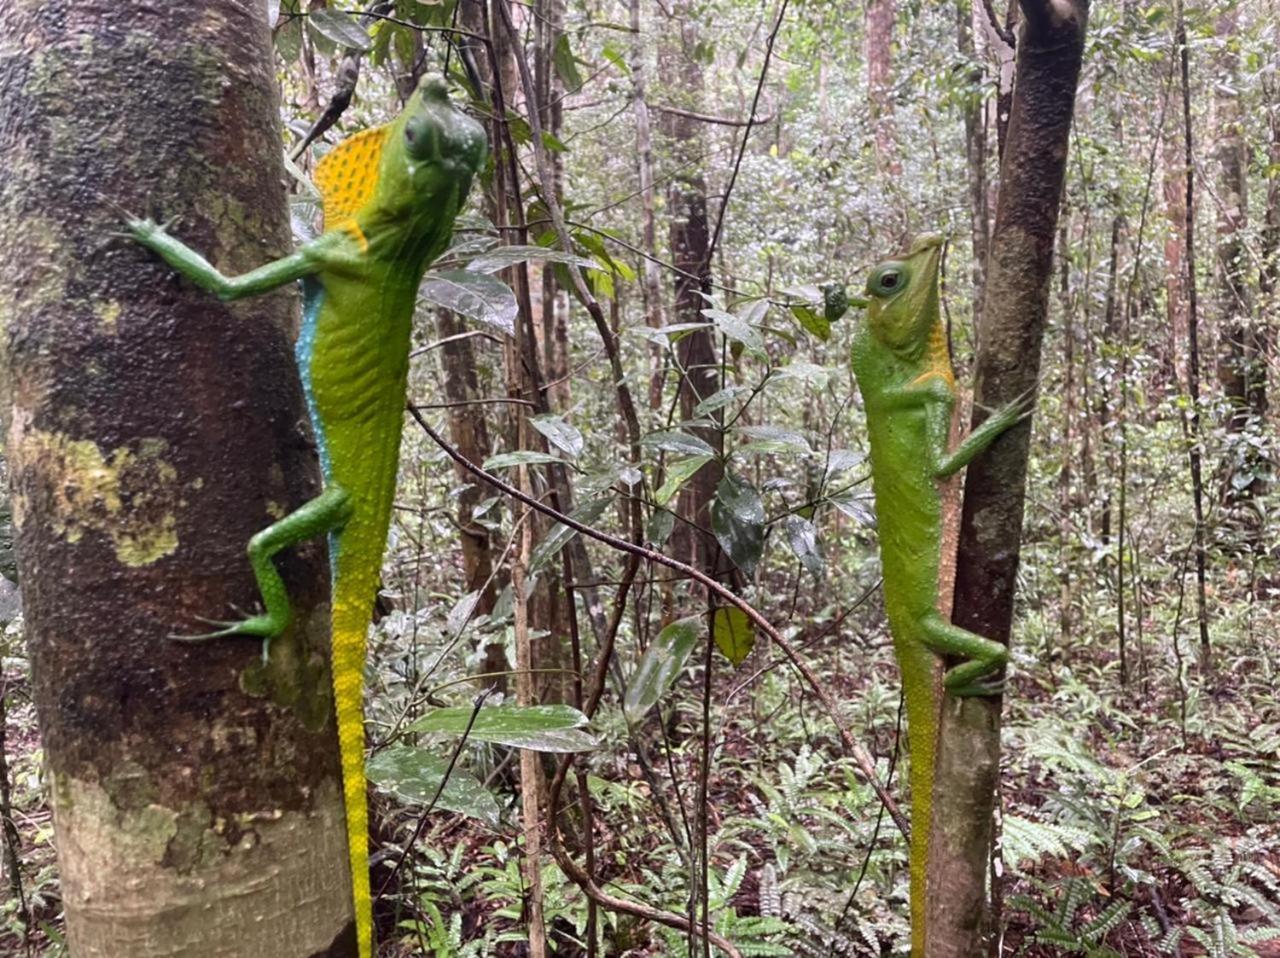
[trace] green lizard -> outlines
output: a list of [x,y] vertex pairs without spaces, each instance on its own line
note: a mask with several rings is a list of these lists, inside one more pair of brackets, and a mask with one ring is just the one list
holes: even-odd
[[[910,861],[912,955],[923,958],[925,943],[925,886],[939,712],[944,689],[955,696],[990,695],[1001,691],[998,676],[1008,657],[1005,646],[951,624],[937,611],[943,523],[940,483],[956,473],[1025,414],[1025,404],[1018,401],[992,414],[951,452],[948,444],[955,389],[945,330],[939,312],[938,275],[943,239],[933,234],[920,236],[903,256],[880,263],[867,279],[868,311],[855,334],[850,357],[866,410],[883,577],[884,602],[902,676],[907,714],[912,805],[912,835]],[[940,655],[964,660],[947,670],[939,688],[935,667]]]
[[362,699],[366,635],[388,531],[397,469],[406,387],[411,323],[419,284],[428,264],[446,247],[473,177],[484,165],[488,146],[482,126],[453,107],[441,82],[425,82],[396,120],[349,137],[321,159],[313,176],[323,198],[325,232],[289,255],[237,277],[224,276],[209,262],[149,220],[130,220],[129,233],[195,283],[227,301],[260,294],[295,280],[303,280],[304,317],[296,352],[324,476],[324,492],[250,539],[248,552],[266,610],[242,621],[215,623],[221,630],[197,638],[236,635],[274,637],[292,620],[289,597],[271,557],[299,540],[328,533],[332,580],[332,670],[344,789],[351,876],[359,956],[369,958],[373,951],[372,904],[369,877]]

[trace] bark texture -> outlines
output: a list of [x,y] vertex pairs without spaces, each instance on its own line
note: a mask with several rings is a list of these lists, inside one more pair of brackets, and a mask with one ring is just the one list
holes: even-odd
[[[986,415],[982,409],[999,407],[1034,389],[1038,377],[1053,261],[1053,249],[1088,12],[1088,0],[1023,0],[1015,82],[991,247],[976,373],[974,425]],[[947,699],[941,723],[928,889],[929,958],[972,956],[983,953],[986,873],[991,846],[993,804],[999,765],[1000,699]],[[1009,642],[1023,513],[1030,424],[1026,421],[1010,429],[968,468],[960,531],[953,621],[979,634],[1005,643]]]
[[[702,295],[711,291],[710,242],[706,181],[703,172],[706,149],[700,122],[685,113],[663,113],[663,128],[671,141],[673,169],[678,170],[669,183],[667,200],[670,217],[669,241],[675,273],[673,315],[676,323],[705,323],[702,310],[708,306]],[[680,492],[677,509],[684,522],[677,522],[672,542],[676,555],[693,566],[714,572],[719,548],[710,530],[710,506],[724,470],[718,458],[704,465]],[[703,111],[704,77],[696,51],[699,33],[693,4],[683,0],[673,6],[673,21],[660,50],[660,66],[680,98],[679,107],[692,112]],[[682,419],[695,419],[694,407],[720,389],[720,367],[712,328],[695,329],[674,346],[679,370],[679,399]],[[691,428],[691,430],[720,453],[723,443],[720,430]]]
[[1264,550],[1264,521],[1261,511],[1250,507],[1250,501],[1266,492],[1269,469],[1262,432],[1267,409],[1267,358],[1264,344],[1266,319],[1257,315],[1248,277],[1251,267],[1243,239],[1248,219],[1247,172],[1250,148],[1245,143],[1237,40],[1239,10],[1228,7],[1217,17],[1216,32],[1222,42],[1216,54],[1216,74],[1223,79],[1214,86],[1215,143],[1214,157],[1217,168],[1217,294],[1220,329],[1218,375],[1228,406],[1226,422],[1229,437],[1221,470],[1223,478],[1222,498],[1228,521],[1238,528],[1252,551]]
[[337,749],[328,692],[327,564],[321,543],[288,552],[280,563],[298,612],[296,627],[273,643],[265,666],[259,641],[239,639],[184,645],[167,636],[203,630],[196,616],[230,617],[258,600],[244,546],[252,534],[318,492],[318,471],[291,349],[297,297],[284,292],[234,306],[219,304],[119,234],[123,209],[183,217],[177,231],[227,272],[241,272],[289,249],[277,104],[263,4],[247,0],[181,5],[17,0],[0,4],[0,267],[0,327],[3,331],[6,422],[34,692],[50,781],[70,949],[76,956],[355,956]]

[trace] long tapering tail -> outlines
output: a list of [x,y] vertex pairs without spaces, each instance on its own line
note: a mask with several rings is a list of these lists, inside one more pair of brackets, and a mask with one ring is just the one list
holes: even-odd
[[[364,763],[363,685],[368,615],[367,601],[362,604],[351,592],[359,589],[357,583],[345,583],[340,578],[334,585],[334,611],[332,625],[332,662],[334,698],[340,749],[350,869],[359,958],[373,958],[372,900],[369,872],[367,791]],[[373,593],[366,589],[363,594],[370,597]]]

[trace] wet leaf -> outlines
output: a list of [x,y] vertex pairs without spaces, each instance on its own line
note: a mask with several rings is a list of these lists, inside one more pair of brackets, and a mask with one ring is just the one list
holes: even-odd
[[749,482],[733,474],[726,474],[717,486],[716,496],[711,505],[711,518],[712,530],[721,546],[729,556],[748,576],[752,575],[763,550],[764,538],[764,510],[760,495]]
[[628,687],[624,705],[625,714],[629,722],[638,723],[670,687],[683,669],[699,637],[704,635],[704,620],[702,616],[693,616],[672,622],[663,629],[642,656]]
[[425,276],[419,291],[420,298],[432,304],[449,309],[467,318],[494,328],[506,335],[513,335],[518,308],[514,292],[505,284],[493,277],[470,270],[429,271]]
[[753,628],[745,613],[737,607],[726,606],[717,608],[713,615],[713,638],[717,647],[735,667],[741,664],[751,652],[755,640]]
[[556,414],[544,414],[530,418],[529,423],[554,446],[560,449],[572,458],[576,458],[582,451],[584,442],[581,432]]
[[468,738],[538,751],[562,753],[592,750],[599,744],[586,729],[588,721],[583,713],[567,705],[521,706],[482,706],[471,723],[474,708],[468,706],[437,709],[408,726],[409,731],[463,735],[471,722]]
[[306,20],[312,29],[341,47],[366,52],[372,45],[369,35],[359,23],[357,17],[345,12],[330,8],[322,8],[311,11]]
[[655,502],[659,505],[666,505],[686,482],[700,469],[714,458],[708,455],[698,455],[688,458],[674,461],[667,464],[664,482],[654,495]]
[[[424,805],[433,799],[448,768],[448,760],[426,749],[398,744],[379,752],[370,759],[366,768],[367,779],[408,803]],[[434,805],[438,808],[463,814],[480,820],[496,828],[500,821],[500,809],[493,795],[473,776],[455,765]]]

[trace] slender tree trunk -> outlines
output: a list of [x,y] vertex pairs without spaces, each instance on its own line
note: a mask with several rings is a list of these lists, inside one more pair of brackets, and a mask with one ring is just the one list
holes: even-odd
[[318,492],[319,475],[290,342],[298,318],[290,290],[229,306],[188,283],[135,244],[120,238],[121,209],[182,217],[181,234],[228,272],[240,272],[286,252],[290,245],[275,81],[263,4],[227,0],[175,7],[124,1],[0,4],[0,226],[0,319],[4,333],[8,439],[33,684],[49,777],[70,951],[77,956],[355,956],[340,776],[328,678],[327,564],[322,540],[288,550],[278,561],[297,613],[295,626],[273,641],[265,664],[259,640],[176,643],[166,636],[203,630],[197,616],[226,617],[259,598],[244,548],[251,535]]
[[[477,374],[475,350],[464,325],[452,311],[441,309],[436,312],[438,332],[444,344],[440,347],[444,397],[449,406],[446,412],[451,443],[471,462],[482,463],[490,456],[492,448],[484,406],[477,403],[481,395]],[[477,482],[472,475],[455,463],[454,476],[462,491],[458,494],[456,520],[459,528],[465,592],[481,592],[474,612],[480,616],[493,610],[497,594],[496,584],[493,580],[492,544],[490,531],[475,518],[475,509],[489,496],[489,488]],[[487,676],[482,684],[506,691],[506,677],[491,675],[508,669],[504,644],[499,640],[486,645],[484,659],[479,671]]]
[[[710,293],[709,230],[706,183],[702,171],[705,149],[704,138],[698,121],[684,114],[664,113],[665,131],[671,140],[675,172],[668,189],[671,256],[677,271],[675,278],[674,319],[679,323],[706,322],[701,312],[707,305],[701,294]],[[677,555],[692,565],[713,571],[719,547],[710,532],[710,505],[724,470],[717,459],[703,466],[681,492],[678,505],[679,515],[690,524],[678,523],[672,540]],[[681,0],[673,5],[674,22],[661,49],[664,72],[675,86],[681,108],[701,113],[704,84],[701,66],[695,55],[699,33],[690,0]],[[686,421],[695,418],[694,406],[720,389],[721,372],[712,329],[696,329],[676,343],[676,358],[680,369],[679,398],[681,414]],[[718,453],[722,448],[722,438],[718,428],[696,430]]]
[[[636,131],[637,164],[642,210],[642,245],[645,256],[642,267],[642,292],[646,322],[650,328],[658,329],[665,325],[660,269],[657,262],[656,229],[656,193],[653,170],[654,164],[651,125],[647,99],[647,58],[642,42],[641,19],[641,0],[630,0],[630,24],[633,35],[630,63],[633,87],[633,107]],[[665,364],[665,351],[656,343],[650,346],[650,369],[649,406],[656,411],[661,407]]]
[[962,108],[965,139],[970,206],[970,227],[972,247],[972,274],[974,314],[973,321],[975,328],[981,325],[980,309],[983,300],[988,243],[989,221],[987,170],[987,135],[983,120],[983,70],[977,58],[972,24],[974,13],[970,0],[957,0],[955,7],[956,15],[958,52],[968,62],[967,77],[969,87]]
[[877,166],[882,172],[891,176],[900,175],[902,167],[898,155],[897,134],[894,113],[892,56],[894,24],[896,18],[894,0],[867,0],[864,54],[867,66],[867,88]]
[[1186,231],[1185,184],[1187,175],[1183,157],[1179,122],[1173,121],[1162,134],[1163,189],[1168,227],[1164,247],[1167,330],[1168,334],[1166,366],[1170,380],[1176,384],[1179,393],[1185,393],[1186,347],[1189,338],[1186,287]]
[[[1087,1],[1023,0],[1016,77],[991,248],[981,344],[976,360],[975,423],[985,415],[983,408],[997,407],[1033,390],[1037,381],[1053,261],[1053,250],[1077,80],[1080,72],[1088,10]],[[984,951],[986,873],[992,845],[992,811],[999,766],[1000,699],[971,698],[947,701],[942,710],[928,879],[927,958],[968,958]],[[1030,426],[1025,421],[1009,430],[968,468],[959,542],[953,620],[959,625],[1005,644],[1009,639],[1021,535]]]
[[[1077,511],[1073,485],[1075,474],[1075,425],[1077,398],[1076,394],[1075,319],[1075,302],[1070,289],[1070,265],[1068,253],[1068,216],[1061,221],[1057,254],[1059,259],[1059,301],[1063,325],[1064,356],[1062,462],[1058,478],[1059,542],[1060,581],[1059,586],[1059,649],[1062,656],[1070,646],[1073,624],[1073,601],[1072,578],[1074,570],[1072,543],[1072,516]],[[1047,654],[1046,661],[1052,666],[1052,656]]]
[[1218,177],[1217,241],[1218,315],[1222,332],[1219,343],[1218,374],[1228,406],[1226,425],[1228,435],[1223,466],[1222,500],[1228,520],[1240,528],[1246,547],[1253,552],[1264,548],[1262,516],[1250,503],[1266,490],[1267,460],[1259,445],[1266,408],[1266,360],[1259,331],[1266,318],[1255,316],[1244,237],[1247,221],[1247,182],[1248,150],[1244,139],[1238,46],[1238,8],[1227,6],[1218,17],[1216,32],[1221,41],[1216,54],[1214,105],[1216,134],[1214,152]]
[[1204,518],[1201,440],[1198,293],[1196,273],[1194,177],[1194,149],[1191,119],[1190,69],[1184,7],[1180,0],[1175,3],[1176,41],[1179,50],[1183,115],[1184,171],[1184,194],[1188,307],[1188,349],[1186,377],[1190,399],[1190,412],[1183,422],[1189,449],[1189,464],[1192,483],[1194,515],[1194,540],[1197,584],[1196,598],[1201,670],[1208,672],[1212,666],[1207,607],[1206,535]]
[[[1274,317],[1280,305],[1280,86],[1272,76],[1264,84],[1269,134],[1265,217],[1262,232],[1262,263],[1259,273],[1258,317]],[[1260,351],[1264,359],[1264,369],[1274,369],[1276,364],[1276,330],[1270,322],[1263,322],[1259,331],[1261,336]],[[1267,402],[1264,406],[1263,429],[1275,429],[1267,421],[1272,408]]]

